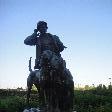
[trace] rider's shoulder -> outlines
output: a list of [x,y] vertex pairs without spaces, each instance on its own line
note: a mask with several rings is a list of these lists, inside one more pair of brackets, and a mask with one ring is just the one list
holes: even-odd
[[56,35],[54,35],[50,33],[45,33],[48,35],[53,37],[54,38],[55,38],[59,39],[60,38]]
[[52,34],[50,33],[46,33],[47,36],[52,36]]
[[60,38],[56,35],[54,35],[52,36],[56,39],[58,39]]
[[59,37],[56,35],[50,34],[52,33],[47,33],[47,36],[51,37],[54,41],[59,41]]
[[53,35],[53,39],[58,43],[60,42],[60,40],[58,36],[57,35]]

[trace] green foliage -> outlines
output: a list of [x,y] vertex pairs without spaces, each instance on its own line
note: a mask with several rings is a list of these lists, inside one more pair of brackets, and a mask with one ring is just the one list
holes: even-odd
[[35,85],[33,85],[32,88],[33,91],[37,91],[37,89]]
[[16,96],[15,97],[11,96],[12,97],[6,97],[4,100],[4,98],[0,100],[0,108],[4,108],[8,110],[8,112],[22,112],[23,108],[25,107],[25,103],[23,102],[25,102],[23,98]]
[[[87,85],[85,90],[85,88],[80,90],[75,90],[74,93],[74,110],[76,110],[78,112],[112,112],[112,87],[110,84],[107,88],[105,85],[100,85],[97,87],[91,87],[91,90]],[[3,108],[8,110],[8,112],[21,112],[27,107],[26,100],[26,91],[10,90],[0,90],[0,108]],[[31,108],[32,107],[37,107],[39,105],[38,98],[37,91],[32,91],[30,103]]]
[[[4,109],[9,112],[22,112],[26,107],[27,109],[26,98],[26,91],[21,91],[23,92],[19,91],[14,92],[16,91],[14,90],[10,90],[10,93],[9,90],[0,90],[0,94],[1,92],[0,97],[0,110],[3,109]],[[33,107],[37,107],[38,106],[38,102],[34,100],[31,100],[30,102],[30,106]]]
[[74,105],[75,103],[74,107],[76,111],[77,110],[79,112],[112,112],[112,87],[110,84],[107,88],[105,85],[99,85],[99,86],[95,88],[95,87],[91,89],[87,89],[90,87],[88,86],[86,86],[86,90],[82,89],[84,90],[80,89],[82,90],[75,90],[74,95],[75,95],[74,98]]

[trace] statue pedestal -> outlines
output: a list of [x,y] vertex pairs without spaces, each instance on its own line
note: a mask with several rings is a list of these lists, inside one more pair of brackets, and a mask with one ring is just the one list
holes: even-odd
[[42,112],[37,108],[32,108],[30,109],[26,109],[22,112]]
[[[37,108],[32,108],[30,109],[26,109],[22,112],[51,112],[49,111],[42,111]],[[55,112],[61,112],[57,110],[56,110]],[[78,111],[74,111],[72,112],[76,112]],[[54,112],[54,111],[53,110],[53,112]]]

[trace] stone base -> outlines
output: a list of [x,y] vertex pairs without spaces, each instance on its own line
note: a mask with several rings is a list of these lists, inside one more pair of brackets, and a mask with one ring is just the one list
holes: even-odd
[[[49,111],[44,111],[40,110],[37,108],[33,108],[29,109],[26,109],[22,112],[47,112]],[[57,110],[56,112],[61,112]],[[78,111],[74,111],[72,112],[76,112]]]
[[40,109],[34,108],[30,108],[32,109],[26,109],[22,112],[43,112],[39,110]]

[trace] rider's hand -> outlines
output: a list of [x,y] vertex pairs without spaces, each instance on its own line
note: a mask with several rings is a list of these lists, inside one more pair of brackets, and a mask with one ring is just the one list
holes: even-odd
[[39,31],[36,29],[34,29],[34,33],[37,33]]

